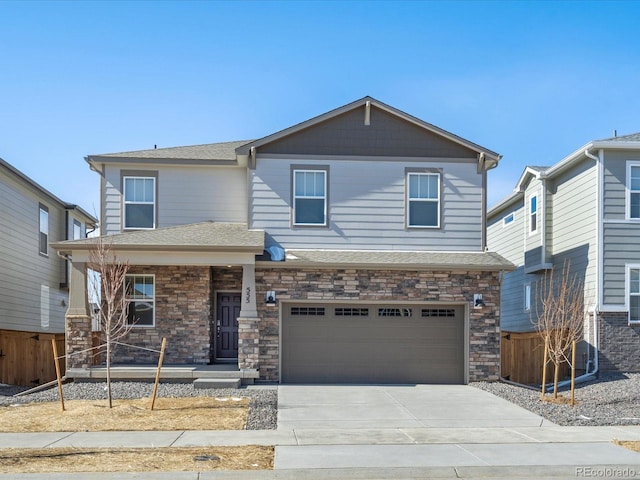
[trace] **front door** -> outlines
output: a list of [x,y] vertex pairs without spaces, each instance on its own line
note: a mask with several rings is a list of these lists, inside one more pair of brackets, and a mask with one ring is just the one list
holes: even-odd
[[216,359],[230,359],[238,357],[238,324],[237,319],[240,313],[241,305],[241,293],[226,293],[220,292],[217,294],[216,329]]

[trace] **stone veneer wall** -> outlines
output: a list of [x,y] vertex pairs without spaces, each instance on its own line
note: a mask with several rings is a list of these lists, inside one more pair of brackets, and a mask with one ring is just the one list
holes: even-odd
[[[211,272],[209,267],[179,266],[132,266],[129,274],[155,274],[155,327],[134,327],[123,342],[129,344],[159,350],[163,337],[167,337],[164,364],[208,364],[210,359],[210,314],[211,302],[210,298]],[[119,346],[113,356],[113,363],[157,363],[159,353]]]
[[628,312],[600,312],[599,317],[599,369],[605,371],[640,372],[640,325],[628,325]]
[[[366,302],[403,300],[410,301],[473,302],[474,293],[482,293],[485,306],[480,309],[469,308],[469,381],[485,380],[494,381],[499,379],[500,369],[500,336],[499,319],[500,289],[497,272],[440,272],[349,269],[337,270],[293,269],[256,267],[256,293],[258,301],[260,347],[259,352],[260,379],[279,380],[279,307],[282,301],[316,300],[320,301],[349,300]],[[266,306],[263,300],[268,290],[275,290],[279,306],[274,307]]]

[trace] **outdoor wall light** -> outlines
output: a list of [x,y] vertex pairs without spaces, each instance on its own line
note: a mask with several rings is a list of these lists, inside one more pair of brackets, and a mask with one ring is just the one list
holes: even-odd
[[265,300],[266,304],[269,305],[276,305],[276,292],[274,291],[269,291],[266,293]]
[[480,308],[484,306],[485,305],[484,303],[482,294],[474,294],[474,298],[473,305],[474,303],[474,308]]

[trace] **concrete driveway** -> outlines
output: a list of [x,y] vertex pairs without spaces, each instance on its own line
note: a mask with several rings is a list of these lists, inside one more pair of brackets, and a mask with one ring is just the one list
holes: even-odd
[[296,430],[321,429],[420,428],[426,427],[461,428],[529,427],[554,426],[550,422],[537,415],[493,395],[469,386],[461,385],[370,386],[327,386],[317,385],[309,386],[285,385],[279,387],[278,414],[278,428]]

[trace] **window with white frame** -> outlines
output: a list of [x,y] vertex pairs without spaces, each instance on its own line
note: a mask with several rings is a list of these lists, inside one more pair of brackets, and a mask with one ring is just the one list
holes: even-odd
[[631,268],[629,271],[629,322],[636,323],[640,323],[640,268]]
[[83,237],[82,232],[82,228],[81,223],[77,220],[73,219],[73,233],[72,231],[73,238],[71,239],[75,240],[82,239]]
[[524,287],[524,311],[528,312],[531,311],[531,284],[525,284]]
[[123,178],[124,198],[124,206],[123,210],[124,218],[123,224],[125,229],[151,229],[155,228],[155,215],[156,177],[151,177],[126,176]]
[[628,163],[627,186],[628,197],[627,201],[628,205],[628,219],[640,219],[640,164],[634,164]]
[[505,227],[510,225],[514,223],[515,217],[515,213],[513,212],[504,217],[503,220],[503,226]]
[[537,231],[538,221],[538,208],[537,195],[532,195],[529,199],[529,232],[532,234]]
[[327,225],[327,171],[323,170],[293,170],[293,209],[294,225],[311,225],[322,226]]
[[146,327],[154,326],[155,322],[155,279],[154,275],[145,275],[127,274],[125,280],[125,297],[127,309],[127,323],[130,325]]
[[408,213],[407,224],[410,227],[438,228],[440,225],[440,173],[408,173],[408,181],[407,202],[408,204],[407,215]]
[[49,224],[49,211],[47,207],[43,205],[39,205],[39,253],[43,255],[48,255],[48,246]]

